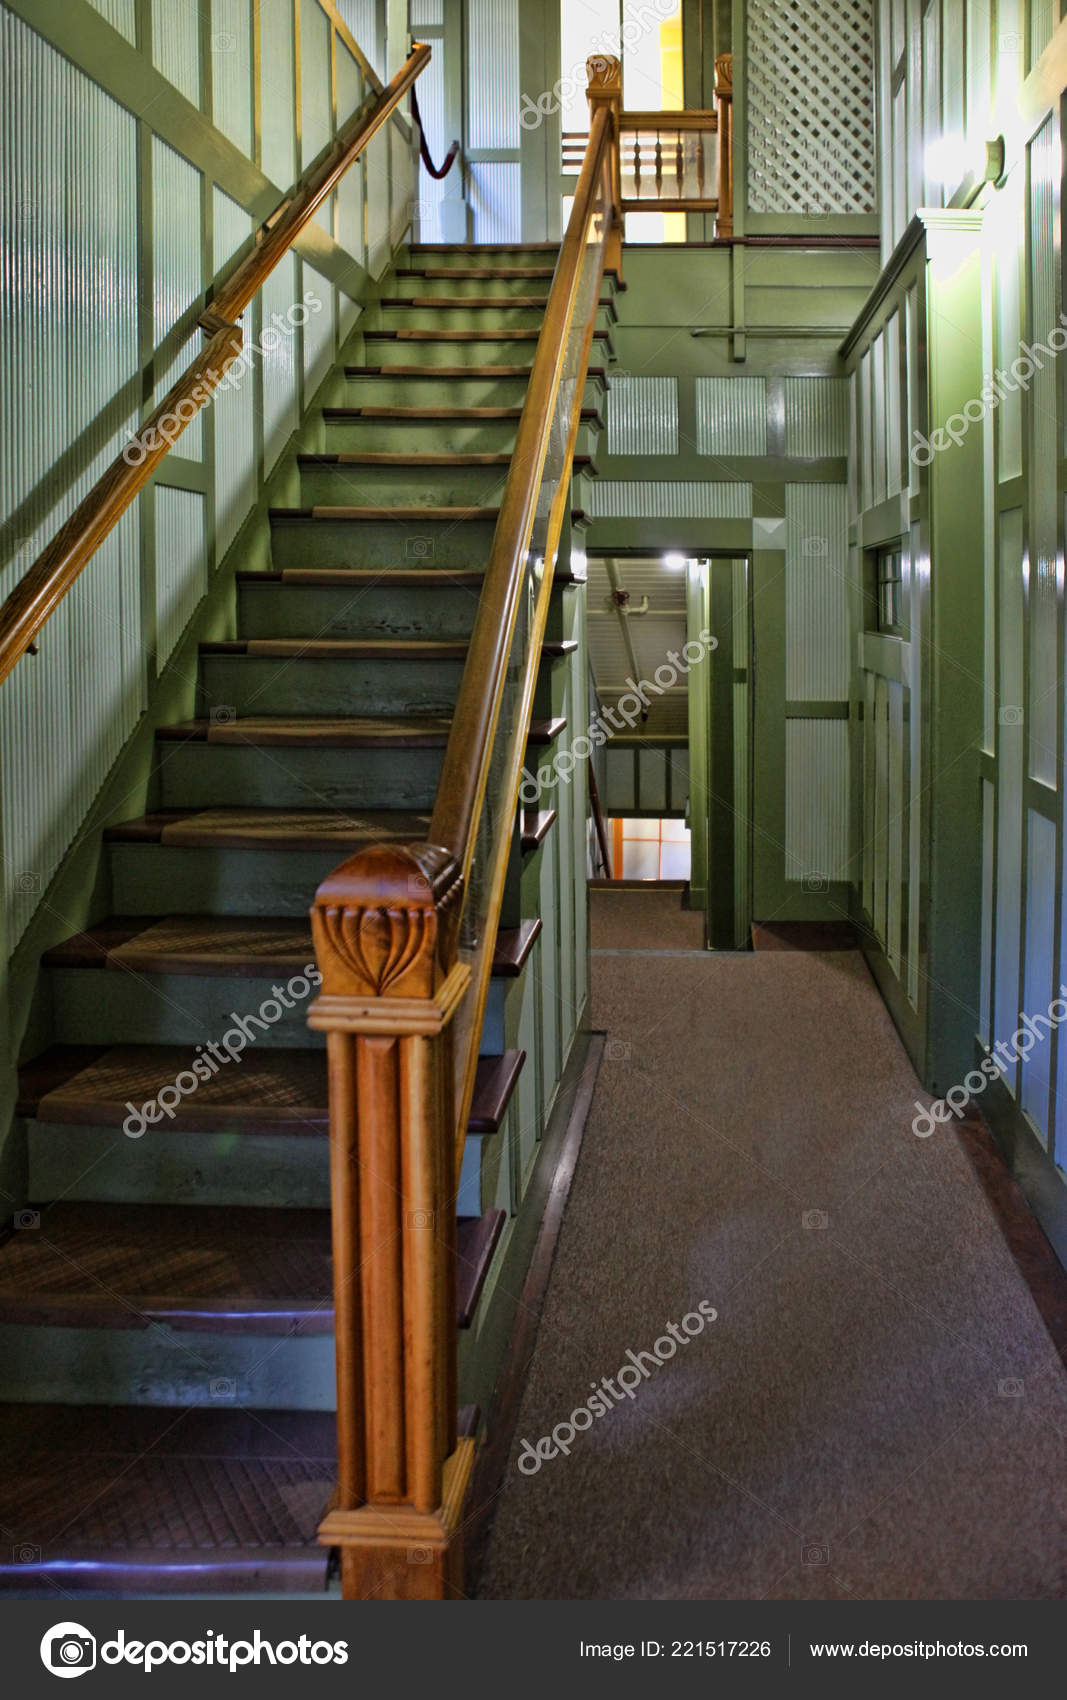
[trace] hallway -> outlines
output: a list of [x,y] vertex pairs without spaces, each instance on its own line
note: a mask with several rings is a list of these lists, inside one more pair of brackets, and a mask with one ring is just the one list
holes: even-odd
[[[592,1025],[608,1037],[479,1590],[483,1598],[807,1599],[1058,1598],[1067,1590],[1061,1561],[1067,1529],[1067,1375],[1015,1257],[1064,1321],[1062,1273],[1007,1177],[988,1190],[954,1130],[920,1141],[909,1128],[919,1087],[859,952],[660,953],[594,950]],[[610,1398],[569,1448],[526,1475],[515,1464],[523,1439],[535,1445],[590,1397],[590,1387],[651,1346],[704,1299],[719,1315],[616,1404]],[[593,893],[594,937],[605,938],[604,899],[618,908],[622,895]]]

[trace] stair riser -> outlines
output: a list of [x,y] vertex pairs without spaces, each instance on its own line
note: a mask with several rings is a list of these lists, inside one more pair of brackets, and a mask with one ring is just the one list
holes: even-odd
[[[544,306],[524,307],[509,304],[503,299],[498,307],[460,307],[384,306],[379,309],[374,329],[391,330],[402,328],[433,330],[471,330],[486,334],[505,329],[541,331],[544,320]],[[596,329],[610,331],[613,321],[612,310],[606,306],[597,309]]]
[[551,277],[534,277],[513,279],[497,278],[468,278],[456,277],[434,278],[419,276],[397,276],[393,294],[407,298],[430,296],[454,299],[459,297],[479,299],[491,297],[505,305],[512,297],[547,296],[551,286]]
[[202,688],[205,711],[216,705],[231,705],[239,715],[268,712],[286,715],[449,715],[454,708],[463,671],[464,660],[292,660],[245,657],[205,656],[202,663]]
[[[525,339],[495,339],[491,333],[469,341],[434,338],[413,340],[390,336],[377,336],[368,331],[366,338],[366,363],[389,365],[451,366],[518,365],[531,366],[536,348],[536,336]],[[602,365],[614,356],[610,339],[598,338],[593,345],[592,363]],[[439,321],[422,327],[409,327],[438,330],[442,328]],[[402,327],[391,324],[386,329],[393,331]],[[448,326],[453,330],[463,326]]]
[[[347,452],[388,452],[402,454],[446,453],[509,453],[513,451],[518,425],[518,420],[480,420],[468,423],[448,420],[404,421],[371,418],[366,420],[340,422],[327,420],[323,439],[325,452],[331,454]],[[593,454],[601,432],[591,422],[579,425],[576,452]]]
[[38,1199],[61,1195],[72,1201],[189,1205],[328,1208],[330,1204],[328,1141],[324,1136],[254,1133],[231,1134],[177,1133],[155,1129],[134,1143],[113,1127],[79,1127],[31,1122],[27,1123],[30,1195]]
[[185,1406],[193,1405],[250,1406],[254,1408],[335,1410],[336,1394],[333,1339],[330,1335],[293,1339],[151,1329],[50,1328],[45,1337],[38,1327],[0,1323],[0,1399],[47,1403]]
[[272,564],[275,569],[329,567],[344,567],[416,569],[429,566],[468,570],[486,566],[496,520],[496,518],[449,522],[448,526],[412,520],[353,520],[318,522],[273,521],[272,530]]
[[[415,376],[375,376],[346,377],[343,398],[338,404],[355,406],[464,407],[485,406],[522,407],[529,386],[526,376],[505,378],[481,377],[472,369],[470,377],[458,378]],[[599,386],[591,381],[586,393],[599,394]],[[524,365],[524,357],[519,356],[505,364]],[[417,356],[406,364],[420,364]]]
[[287,587],[275,584],[238,587],[238,628],[242,638],[339,637],[403,637],[463,639],[470,635],[477,607],[478,591],[472,588],[390,588],[386,579],[381,585],[354,593],[342,587]]
[[306,917],[313,893],[324,879],[352,853],[352,847],[340,842],[322,850],[276,852],[225,847],[198,848],[153,844],[114,844],[109,847],[113,909],[116,913],[163,916],[174,913],[176,904],[185,912],[274,917]]
[[[223,1034],[234,1027],[235,1017],[255,1016],[268,999],[280,1006],[272,987],[279,986],[285,994],[288,979],[302,974],[302,965],[285,974],[251,978],[215,975],[155,975],[113,970],[52,969],[49,975],[57,1030],[64,1042],[82,1044],[143,1044],[192,1045],[220,1040]],[[286,1046],[310,1048],[325,1044],[325,1035],[309,1031],[306,1015],[316,993],[314,989],[299,1001],[291,997],[294,1007],[270,1022],[256,1042],[275,1048]],[[233,1063],[221,1066],[232,1071]]]
[[343,465],[337,466],[300,467],[301,505],[306,506],[499,506],[509,470],[508,465],[451,467],[433,466],[418,468],[388,465]]
[[503,268],[555,266],[558,254],[558,247],[527,248],[491,245],[474,245],[464,249],[455,247],[415,244],[411,248],[408,263],[413,269],[425,266],[432,268]]
[[428,810],[433,806],[443,749],[388,749],[227,746],[199,744],[169,746],[161,772],[163,808],[204,808],[224,803],[230,807],[248,807]]

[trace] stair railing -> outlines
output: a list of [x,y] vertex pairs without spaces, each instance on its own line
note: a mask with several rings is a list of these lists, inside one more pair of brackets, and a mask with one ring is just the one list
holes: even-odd
[[35,649],[36,638],[94,554],[200,408],[206,404],[243,347],[243,332],[237,321],[276,266],[292,246],[346,172],[382,128],[431,58],[431,46],[417,43],[389,85],[343,126],[326,156],[262,227],[257,244],[228,280],[199,319],[196,327],[210,339],[119,455],[114,460],[0,607],[0,683],[24,654]]
[[311,917],[323,988],[308,1018],[328,1044],[338,1407],[339,1475],[336,1497],[320,1528],[320,1541],[340,1549],[343,1594],[348,1598],[443,1599],[462,1591],[462,1510],[473,1461],[474,1439],[457,1435],[454,1229],[457,1185],[507,868],[519,836],[518,795],[555,563],[569,509],[570,475],[604,269],[621,264],[618,133],[622,82],[618,60],[590,60],[591,129],[573,206],[551,285],[444,760],[427,843],[368,847],[344,863],[320,887]]

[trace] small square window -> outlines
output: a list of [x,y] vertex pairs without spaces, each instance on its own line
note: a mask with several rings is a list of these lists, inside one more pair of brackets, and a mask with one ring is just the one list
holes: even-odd
[[907,628],[907,612],[905,604],[905,588],[903,580],[903,560],[901,547],[879,551],[877,558],[877,607],[878,629],[890,635],[905,636]]

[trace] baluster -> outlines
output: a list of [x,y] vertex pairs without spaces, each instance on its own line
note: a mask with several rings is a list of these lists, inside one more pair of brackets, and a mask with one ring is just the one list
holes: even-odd
[[635,132],[633,141],[634,163],[633,173],[635,186],[634,191],[634,199],[641,199],[640,183],[641,179],[641,138],[639,132]]
[[683,132],[678,130],[676,140],[676,157],[677,193],[680,200],[684,197],[686,168],[683,147]]
[[662,199],[663,169],[662,146],[661,132],[658,128],[656,132],[655,155],[655,173],[656,199]]
[[697,199],[701,200],[705,199],[705,162],[706,140],[708,132],[700,130],[697,134],[696,160],[697,174]]

